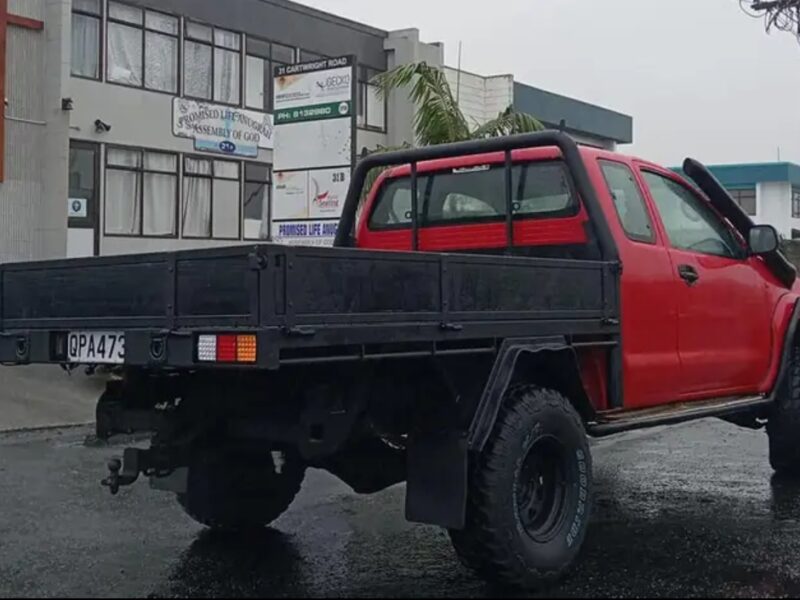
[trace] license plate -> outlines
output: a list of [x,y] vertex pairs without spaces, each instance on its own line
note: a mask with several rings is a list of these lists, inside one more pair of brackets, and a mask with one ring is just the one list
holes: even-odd
[[71,332],[68,336],[68,356],[69,362],[85,364],[123,364],[125,357],[125,337],[123,332]]

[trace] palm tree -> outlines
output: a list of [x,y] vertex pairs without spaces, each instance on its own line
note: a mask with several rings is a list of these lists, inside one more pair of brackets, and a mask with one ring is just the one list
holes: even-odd
[[414,127],[417,143],[423,146],[493,137],[544,130],[545,126],[532,115],[515,111],[511,105],[488,123],[470,125],[458,104],[442,69],[431,66],[424,62],[420,62],[400,66],[377,76],[375,82],[379,87],[381,95],[385,97],[393,90],[410,87],[410,97],[416,108]]
[[[400,66],[377,76],[373,82],[378,85],[381,98],[385,98],[393,90],[410,87],[410,96],[415,105],[414,127],[417,145],[424,146],[539,131],[546,129],[541,122],[529,114],[517,112],[511,105],[487,123],[470,125],[455,99],[443,70],[423,62]],[[385,168],[376,168],[369,173],[363,187],[359,207],[363,207],[364,202],[373,185]],[[410,148],[407,143],[400,147],[378,147],[367,154]]]

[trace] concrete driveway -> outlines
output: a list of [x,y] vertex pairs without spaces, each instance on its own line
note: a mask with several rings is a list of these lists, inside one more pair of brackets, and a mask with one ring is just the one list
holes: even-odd
[[[108,458],[122,451],[120,447],[85,447],[82,443],[90,428],[0,435],[0,596],[265,597],[306,596],[356,596],[489,597],[506,595],[480,581],[456,563],[446,533],[436,528],[412,525],[403,521],[403,486],[369,497],[358,497],[326,473],[310,471],[298,500],[273,528],[254,535],[220,536],[203,530],[184,515],[173,498],[139,483],[113,498],[98,485]],[[750,597],[797,596],[800,592],[800,485],[773,479],[767,461],[766,434],[745,430],[714,420],[604,440],[593,447],[597,496],[588,538],[577,568],[563,583],[539,595],[551,597]]]
[[95,413],[95,404],[105,385],[103,377],[99,376],[87,377],[83,369],[78,369],[69,374],[58,366],[42,365],[20,367],[0,367],[0,431],[67,425],[93,422]]

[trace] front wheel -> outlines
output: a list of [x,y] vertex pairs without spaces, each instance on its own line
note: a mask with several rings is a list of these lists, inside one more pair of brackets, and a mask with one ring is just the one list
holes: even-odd
[[560,578],[576,559],[587,530],[592,488],[591,457],[582,421],[568,400],[558,392],[531,386],[519,386],[508,393],[489,441],[470,472],[466,526],[464,530],[449,532],[460,561],[484,578],[499,583],[527,589],[536,588]]
[[776,473],[784,477],[800,478],[800,346],[794,345],[791,351],[787,386],[779,393],[767,423],[767,431],[769,438],[769,455],[771,466]]
[[306,466],[296,454],[287,452],[237,453],[220,449],[196,451],[189,466],[187,491],[177,496],[178,501],[186,513],[196,521],[210,528],[224,530],[242,530],[266,527],[288,509],[300,489],[305,473]]

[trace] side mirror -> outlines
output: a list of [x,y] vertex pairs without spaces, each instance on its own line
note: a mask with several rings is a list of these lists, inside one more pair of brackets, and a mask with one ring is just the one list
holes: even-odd
[[748,239],[750,250],[753,255],[763,255],[771,253],[775,251],[779,248],[779,240],[777,231],[772,225],[757,225],[752,228],[749,233]]

